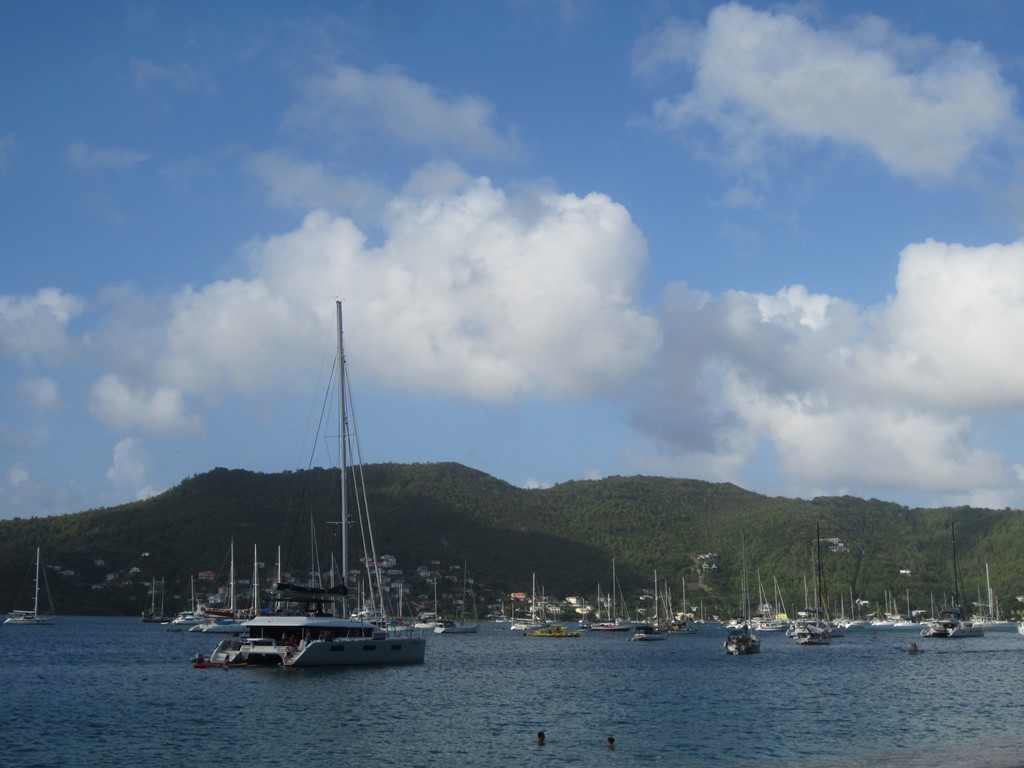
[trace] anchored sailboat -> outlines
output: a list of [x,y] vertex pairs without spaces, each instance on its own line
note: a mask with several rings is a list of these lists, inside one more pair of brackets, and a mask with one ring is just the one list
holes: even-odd
[[950,638],[979,637],[984,636],[984,630],[981,625],[969,620],[965,609],[963,584],[958,562],[957,555],[954,525],[951,521],[952,562],[953,566],[953,588],[952,605],[942,608],[939,613],[939,618],[932,621],[919,633],[924,637]]
[[[196,661],[199,666],[221,665],[278,666],[305,667],[423,663],[425,654],[425,639],[422,634],[409,629],[388,631],[373,623],[352,618],[346,601],[347,589],[343,583],[330,587],[319,584],[303,585],[278,582],[271,613],[254,617],[245,623],[249,637],[245,641],[224,640],[209,658]],[[340,572],[344,580],[348,573],[348,498],[350,439],[348,415],[350,404],[343,340],[342,309],[340,300],[336,304],[337,326],[338,395],[340,459]],[[359,488],[360,477],[352,477]],[[360,502],[365,501],[365,494],[361,494]]]
[[50,614],[39,614],[40,577],[41,572],[45,580],[45,573],[41,568],[40,548],[37,547],[34,586],[34,598],[32,610],[15,610],[10,612],[3,624],[22,625],[49,625],[55,623],[56,617],[53,613],[52,600],[49,596],[49,590],[47,585],[47,596],[50,603]]

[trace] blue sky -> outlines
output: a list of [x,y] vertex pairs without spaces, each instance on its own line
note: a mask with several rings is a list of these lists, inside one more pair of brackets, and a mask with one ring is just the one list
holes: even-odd
[[218,466],[273,472],[332,463],[331,449],[312,440],[333,333],[333,301],[341,297],[362,449],[366,462],[460,462],[522,487],[633,473],[731,482],[763,494],[806,497],[847,493],[913,505],[1024,506],[1024,241],[1020,32],[1024,9],[1019,3],[826,3],[522,2],[7,3],[0,11],[0,375],[0,518],[66,513],[141,499]]

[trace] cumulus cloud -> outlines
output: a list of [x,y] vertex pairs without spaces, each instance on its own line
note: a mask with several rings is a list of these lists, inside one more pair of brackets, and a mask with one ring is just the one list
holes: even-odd
[[275,205],[309,210],[322,208],[333,211],[350,212],[362,218],[380,209],[386,199],[387,189],[381,184],[370,180],[349,176],[340,176],[333,173],[321,163],[302,162],[286,153],[266,151],[249,154],[244,165],[246,171],[266,187],[270,201]]
[[706,478],[735,479],[768,445],[795,488],[910,488],[990,503],[1017,497],[1022,489],[1014,471],[997,452],[974,445],[974,426],[970,414],[978,409],[1019,408],[1024,404],[1024,351],[1017,331],[1024,322],[1024,242],[975,248],[928,241],[907,247],[901,255],[897,292],[882,306],[860,309],[835,297],[811,294],[798,285],[771,295],[731,292],[715,297],[676,284],[665,293],[663,322],[665,335],[657,376],[665,388],[634,416],[635,425],[677,459],[677,467],[698,468]]
[[856,350],[856,366],[867,372],[865,386],[898,382],[909,399],[936,407],[962,408],[1019,407],[1024,401],[1024,350],[1018,330],[1024,326],[1024,241],[976,248],[930,241],[906,247],[901,255],[896,296],[885,310],[885,346],[875,345]]
[[[213,283],[200,290],[187,288],[172,298],[172,317],[166,329],[164,345],[155,367],[157,381],[167,382],[182,391],[213,397],[230,392],[251,393],[280,385],[305,366],[298,356],[314,348],[321,327],[307,304],[294,302],[294,296],[288,296],[283,285],[269,285],[261,276],[250,280],[238,279]],[[310,281],[309,290],[315,290],[317,275],[297,260],[295,267],[303,271],[294,279]]]
[[[89,340],[110,368],[92,387],[90,411],[96,419],[113,428],[185,432],[198,431],[203,406],[228,396],[291,388],[320,360],[325,333],[332,333],[333,298],[346,298],[346,326],[360,329],[349,341],[349,354],[362,371],[393,389],[505,401],[523,397],[554,399],[622,392],[661,341],[656,321],[636,306],[636,294],[646,261],[646,243],[624,208],[603,195],[576,196],[538,187],[511,196],[447,163],[423,167],[387,207],[382,245],[372,248],[352,220],[320,211],[308,215],[296,231],[249,244],[245,254],[250,270],[246,276],[183,289],[171,297],[166,313],[134,314],[135,322],[108,324]],[[116,301],[120,312],[131,310],[131,297]]]
[[310,130],[327,130],[336,137],[352,137],[358,135],[368,139],[379,134],[407,146],[440,150],[463,156],[509,157],[517,156],[523,150],[513,132],[499,133],[493,126],[495,117],[493,104],[477,96],[446,94],[427,84],[416,81],[394,69],[367,72],[351,66],[339,66],[327,73],[310,78],[304,83],[301,102],[290,110],[287,121],[292,127]]
[[116,375],[108,374],[100,378],[91,389],[89,411],[97,420],[113,428],[127,429],[139,426],[158,432],[193,433],[199,429],[200,420],[187,409],[182,391],[166,386],[130,386]]
[[65,350],[67,343],[67,325],[84,310],[84,305],[79,299],[56,288],[45,288],[30,296],[0,296],[0,352],[17,356],[26,361],[37,358],[52,359]]
[[791,13],[757,11],[735,2],[712,9],[704,28],[677,22],[666,24],[661,33],[645,40],[636,57],[635,70],[647,76],[681,62],[694,67],[691,91],[656,102],[652,122],[664,129],[692,136],[702,125],[712,128],[733,160],[745,166],[760,163],[770,142],[775,150],[785,141],[829,141],[867,151],[896,174],[917,179],[946,178],[957,172],[971,153],[986,141],[997,140],[1015,128],[1015,90],[1001,75],[996,61],[977,45],[958,41],[944,46],[930,38],[901,36],[880,18],[866,16],[843,30],[816,29]]
[[60,389],[57,381],[49,377],[36,377],[23,380],[17,388],[22,399],[33,407],[40,410],[55,410],[60,404]]
[[89,170],[102,169],[123,170],[147,162],[150,158],[148,154],[137,150],[119,147],[101,148],[93,148],[82,142],[75,142],[69,146],[65,154],[67,161],[75,168],[79,170]]
[[113,449],[113,461],[106,474],[107,478],[118,491],[129,493],[135,501],[147,498],[159,492],[149,485],[148,478],[151,468],[151,459],[141,440],[134,438],[126,438],[119,441]]
[[555,398],[607,392],[629,380],[659,341],[656,322],[635,307],[635,292],[646,261],[646,244],[625,210],[603,195],[574,196],[536,188],[511,199],[485,179],[467,177],[456,168],[444,164],[426,167],[390,205],[385,219],[386,241],[380,248],[364,250],[362,237],[350,222],[319,213],[308,216],[300,231],[266,242],[255,255],[265,280],[314,307],[325,282],[344,296],[361,296],[349,309],[361,328],[355,352],[379,378],[404,389],[468,395],[484,400],[501,401],[520,396]]

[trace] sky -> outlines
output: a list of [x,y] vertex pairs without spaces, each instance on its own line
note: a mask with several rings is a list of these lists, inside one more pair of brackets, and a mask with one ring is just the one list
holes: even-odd
[[1024,179],[1022,109],[1024,4],[1006,1],[719,3],[692,0],[447,2],[4,2],[0,13],[0,519],[63,514],[141,500],[218,466],[275,473],[334,463],[329,429],[317,439],[317,422],[333,357],[335,300],[343,301],[346,348],[362,456],[367,463],[458,462],[524,488],[625,474],[726,481],[765,495],[807,498],[846,494],[916,506],[1024,507]]

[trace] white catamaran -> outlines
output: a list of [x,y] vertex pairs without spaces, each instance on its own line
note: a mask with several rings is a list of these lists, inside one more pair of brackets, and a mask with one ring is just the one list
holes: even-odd
[[[278,582],[273,597],[274,607],[271,613],[257,616],[244,623],[249,636],[243,640],[224,640],[208,659],[196,659],[196,666],[277,666],[306,667],[422,663],[425,655],[425,637],[410,629],[385,630],[378,624],[351,618],[345,597],[348,591],[343,583],[333,586],[299,584]],[[340,300],[336,304],[337,326],[337,352],[340,461],[340,501],[341,575],[348,575],[348,463],[350,438],[348,416],[350,405],[343,341],[342,308]],[[353,478],[358,489],[360,477]]]

